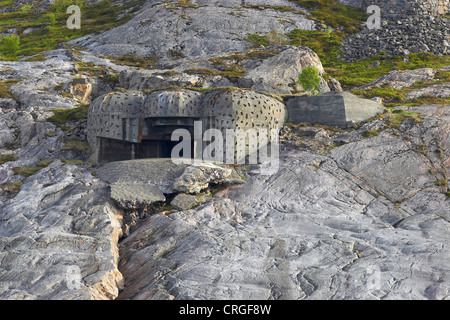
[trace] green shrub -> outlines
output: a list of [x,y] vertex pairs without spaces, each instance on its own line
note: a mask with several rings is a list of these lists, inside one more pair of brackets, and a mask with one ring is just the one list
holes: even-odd
[[20,10],[22,14],[26,14],[30,13],[31,9],[35,6],[32,4],[25,4],[27,5],[23,5]]
[[317,69],[316,68],[311,66],[311,67],[304,68],[298,78],[298,81],[305,91],[311,91],[313,95],[315,95],[320,94],[319,87],[321,82],[321,78]]
[[20,38],[16,35],[10,35],[12,36],[7,36],[2,39],[0,43],[1,47],[0,48],[0,52],[5,55],[11,57],[15,57],[17,54],[20,48]]

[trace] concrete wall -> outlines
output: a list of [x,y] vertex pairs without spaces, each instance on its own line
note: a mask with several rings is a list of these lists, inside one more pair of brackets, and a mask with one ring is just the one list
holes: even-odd
[[142,92],[136,91],[130,91],[125,93],[119,92],[113,92],[105,96],[102,96],[93,101],[89,109],[87,124],[88,132],[88,141],[93,151],[93,158],[95,162],[98,158],[98,154],[100,147],[100,138],[123,140],[131,142],[137,142],[140,110],[145,98]]
[[[238,145],[243,144],[247,155],[265,146],[258,143],[258,137],[266,133],[265,137],[269,140],[270,129],[279,129],[283,126],[287,119],[287,114],[285,105],[280,101],[271,97],[251,91],[238,89],[217,92],[208,94],[205,98],[203,117],[203,126],[204,130],[215,128],[221,130],[226,146],[233,142],[235,150],[235,161],[240,159],[237,152]],[[226,140],[226,129],[240,129],[251,134],[247,137],[241,135],[231,142]]]
[[188,117],[197,118],[201,116],[202,110],[202,105],[203,93],[190,90],[183,90],[160,91],[149,94],[145,100],[144,104],[143,104],[140,116],[143,118],[159,117]]
[[318,123],[331,126],[342,127],[346,127],[349,122],[360,122],[368,119],[382,113],[384,109],[382,105],[373,101],[359,98],[352,94],[345,92],[329,93],[317,96],[305,96],[292,98],[287,100],[286,104],[288,112],[289,121],[295,123]]

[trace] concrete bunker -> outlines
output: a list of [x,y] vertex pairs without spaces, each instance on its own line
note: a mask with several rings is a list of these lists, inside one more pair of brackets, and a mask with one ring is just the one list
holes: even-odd
[[[179,156],[205,159],[203,152],[212,140],[208,140],[207,133],[210,129],[218,129],[224,138],[222,150],[227,152],[222,159],[229,161],[230,157],[227,151],[231,149],[231,159],[236,162],[242,159],[242,152],[238,154],[238,150],[245,150],[244,157],[266,146],[271,140],[269,136],[272,129],[281,129],[288,119],[292,123],[310,122],[340,127],[344,127],[350,122],[362,122],[383,112],[382,105],[366,99],[361,99],[349,93],[329,93],[318,96],[298,96],[285,99],[286,104],[272,97],[249,90],[236,89],[214,90],[206,93],[187,89],[172,89],[153,92],[147,95],[139,91],[114,92],[98,98],[91,104],[88,117],[88,141],[93,151],[91,160],[96,163],[151,158],[171,158],[172,150],[181,141],[172,141],[172,135],[175,130],[182,129],[189,134],[191,154]],[[229,129],[247,133],[243,135],[228,136]],[[202,140],[194,138],[200,135]]]
[[137,91],[121,92],[114,92],[96,99],[90,107],[88,119],[88,141],[93,151],[92,160],[100,163],[116,161],[151,158],[170,158],[173,147],[180,141],[172,141],[172,133],[177,129],[186,129],[192,138],[190,142],[192,151],[190,158],[202,157],[201,152],[208,142],[203,140],[201,147],[195,144],[195,123],[201,124],[201,136],[209,129],[218,129],[225,135],[227,129],[254,129],[258,132],[262,129],[270,130],[282,125],[286,119],[286,111],[283,103],[271,97],[251,91],[234,89],[218,90],[207,93],[182,89],[174,89],[153,92],[146,96],[141,92]]

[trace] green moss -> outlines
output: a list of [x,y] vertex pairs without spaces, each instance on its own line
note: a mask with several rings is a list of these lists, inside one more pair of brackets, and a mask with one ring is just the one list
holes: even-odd
[[0,81],[0,98],[14,98],[14,95],[10,92],[9,88],[13,85],[21,81],[19,80],[6,80],[4,81]]
[[226,71],[219,71],[214,69],[208,68],[202,68],[190,69],[185,72],[189,74],[194,74],[208,76],[214,76],[218,75],[229,78],[235,79],[244,76],[246,72],[239,66],[235,65],[229,67]]
[[51,164],[54,160],[55,159],[46,159],[39,161],[36,165],[36,167],[44,168]]
[[347,33],[354,33],[362,29],[362,23],[368,20],[368,14],[363,10],[358,8],[342,5],[341,5],[335,0],[290,0],[307,9],[310,11],[312,18],[320,24],[344,31]]
[[61,159],[62,162],[69,165],[86,166],[88,166],[90,167],[94,164],[87,162],[85,162],[81,160],[76,160]]
[[304,15],[308,14],[304,11],[300,10],[298,10],[290,6],[284,5],[254,5],[246,4],[241,7],[246,8],[248,8],[260,10],[264,10],[271,9],[276,11],[285,12],[291,12]]
[[105,74],[106,70],[104,66],[98,66],[94,64],[96,63],[90,62],[77,62],[77,69],[80,73],[85,74],[92,76],[101,76]]
[[133,67],[137,67],[143,69],[151,69],[155,67],[157,62],[160,58],[156,56],[152,56],[144,58],[141,58],[133,55],[115,56],[107,55],[105,55],[100,57],[111,60],[114,63],[118,65],[124,65]]
[[436,181],[436,185],[441,186],[447,186],[448,184],[448,179],[446,178],[442,179],[440,179]]
[[4,165],[2,164],[9,162],[16,161],[20,158],[18,156],[11,154],[0,155],[0,165]]
[[247,36],[246,40],[251,43],[253,47],[258,47],[262,46],[267,47],[279,45],[284,45],[289,44],[289,41],[287,36],[283,34],[278,32],[277,30],[274,30],[269,33],[265,35],[253,34],[249,34],[251,35]]
[[67,129],[67,124],[70,122],[76,122],[81,121],[87,119],[89,107],[89,105],[83,105],[79,107],[72,109],[56,109],[50,110],[55,114],[47,119],[47,121],[50,122],[63,129]]
[[86,142],[88,141],[71,140],[70,142],[69,140],[61,150],[74,151],[82,152],[84,153],[88,153],[90,152],[90,148],[88,143]]
[[418,123],[422,123],[422,118],[420,114],[416,112],[402,110],[400,109],[389,109],[388,117],[387,118],[384,114],[385,120],[386,125],[387,123],[387,128],[396,128],[401,125],[404,121],[409,120],[410,120],[414,121]]
[[0,187],[1,190],[4,191],[14,194],[16,194],[20,192],[22,185],[23,187],[23,182],[21,181],[17,181],[12,183],[11,182],[7,182],[3,183]]
[[[105,31],[123,24],[132,18],[134,13],[138,11],[147,0],[137,0],[124,2],[119,5],[113,0],[105,0],[92,4],[84,3],[84,1],[70,0],[59,0],[47,10],[42,11],[30,10],[0,13],[0,33],[6,33],[7,29],[15,28],[21,36],[20,43],[20,47],[16,54],[19,56],[28,56],[55,49],[62,43],[87,35]],[[66,22],[68,15],[65,9],[72,4],[76,4],[80,6],[82,19],[81,24],[81,29],[67,29]],[[35,32],[24,35],[22,33],[24,30],[31,27],[36,28]],[[10,1],[1,1],[0,3],[12,4]]]
[[368,130],[366,131],[365,131],[362,133],[365,138],[367,138],[377,136],[379,135],[379,132],[374,130]]
[[119,83],[118,82],[120,75],[121,74],[106,74],[108,75],[104,75],[102,78],[106,83],[113,84],[113,85],[117,83]]
[[16,175],[20,175],[24,177],[28,177],[33,175],[37,172],[43,168],[41,167],[15,167],[11,169]]

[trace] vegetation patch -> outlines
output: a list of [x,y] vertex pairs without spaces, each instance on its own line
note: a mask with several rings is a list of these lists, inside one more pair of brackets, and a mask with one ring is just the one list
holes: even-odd
[[313,95],[315,95],[320,94],[319,87],[322,79],[321,78],[319,74],[319,72],[316,68],[311,66],[311,67],[304,68],[298,78],[298,81],[305,91],[311,91]]
[[274,30],[269,33],[265,35],[255,34],[251,34],[244,40],[246,40],[251,43],[253,47],[258,47],[262,46],[267,47],[281,45],[286,45],[290,43],[289,40],[287,36],[283,34],[278,32],[277,30]]
[[65,131],[71,128],[67,125],[71,122],[78,122],[87,119],[89,107],[91,105],[83,105],[73,109],[56,109],[50,110],[55,114],[47,119],[47,121],[52,123],[60,128]]
[[223,71],[221,71],[209,68],[198,68],[186,70],[186,73],[207,76],[221,76],[232,79],[237,79],[245,75],[246,74],[245,69],[244,71],[242,67],[235,65],[231,65],[227,70]]
[[75,159],[71,160],[65,159],[61,159],[62,162],[68,165],[86,166],[90,167],[94,165],[93,164],[89,162],[87,162],[80,160]]
[[0,165],[2,165],[8,162],[16,161],[20,158],[18,156],[11,154],[0,155]]
[[304,15],[308,14],[304,11],[296,9],[290,6],[284,5],[254,5],[246,4],[240,7],[245,8],[247,8],[260,10],[264,10],[271,9],[276,11],[285,12],[291,12]]
[[121,65],[135,67],[143,69],[151,69],[157,66],[156,65],[156,64],[160,58],[156,56],[152,56],[144,58],[141,58],[137,56],[132,55],[116,56],[106,55],[101,56],[101,57],[109,60],[114,63],[118,65]]
[[387,109],[390,111],[386,114],[384,114],[380,116],[385,118],[385,123],[387,123],[387,127],[385,128],[396,128],[401,125],[404,121],[409,120],[419,123],[422,123],[422,118],[420,114],[416,112],[402,110],[400,109]]
[[355,33],[361,30],[363,22],[367,21],[368,17],[367,13],[361,9],[349,6],[341,5],[335,0],[290,0],[309,10],[311,14],[311,18],[320,24],[349,33]]
[[22,80],[7,80],[3,81],[0,81],[0,98],[15,98],[13,94],[10,92],[9,88],[13,85],[21,81]]
[[60,149],[63,151],[73,151],[85,153],[88,154],[91,150],[87,141],[73,140],[71,140],[67,142],[63,148]]
[[33,175],[37,172],[42,169],[42,167],[38,167],[37,166],[33,167],[16,167],[12,168],[12,172],[13,171],[15,175],[20,175],[24,177],[28,177]]
[[[39,11],[27,8],[13,12],[8,12],[0,13],[0,34],[8,34],[7,29],[17,29],[17,34],[20,38],[19,48],[12,53],[7,51],[7,46],[1,45],[0,50],[1,60],[13,60],[20,56],[31,56],[42,52],[56,49],[59,44],[87,35],[105,31],[121,25],[130,20],[147,0],[137,0],[124,2],[124,3],[112,0],[104,0],[89,5],[82,0],[58,0],[47,10]],[[67,6],[77,4],[81,8],[82,21],[81,29],[67,29],[66,22],[70,15],[66,13]],[[23,31],[29,28],[33,28],[34,32],[23,34]],[[13,3],[8,1],[0,1],[0,5],[5,2],[8,5]]]
[[10,196],[8,197],[13,197],[19,193],[23,185],[23,182],[21,181],[17,181],[15,182],[6,182],[1,185],[0,186],[0,191],[3,193],[5,193]]
[[367,130],[362,133],[363,135],[363,137],[367,138],[377,136],[379,135],[379,132],[375,130]]

